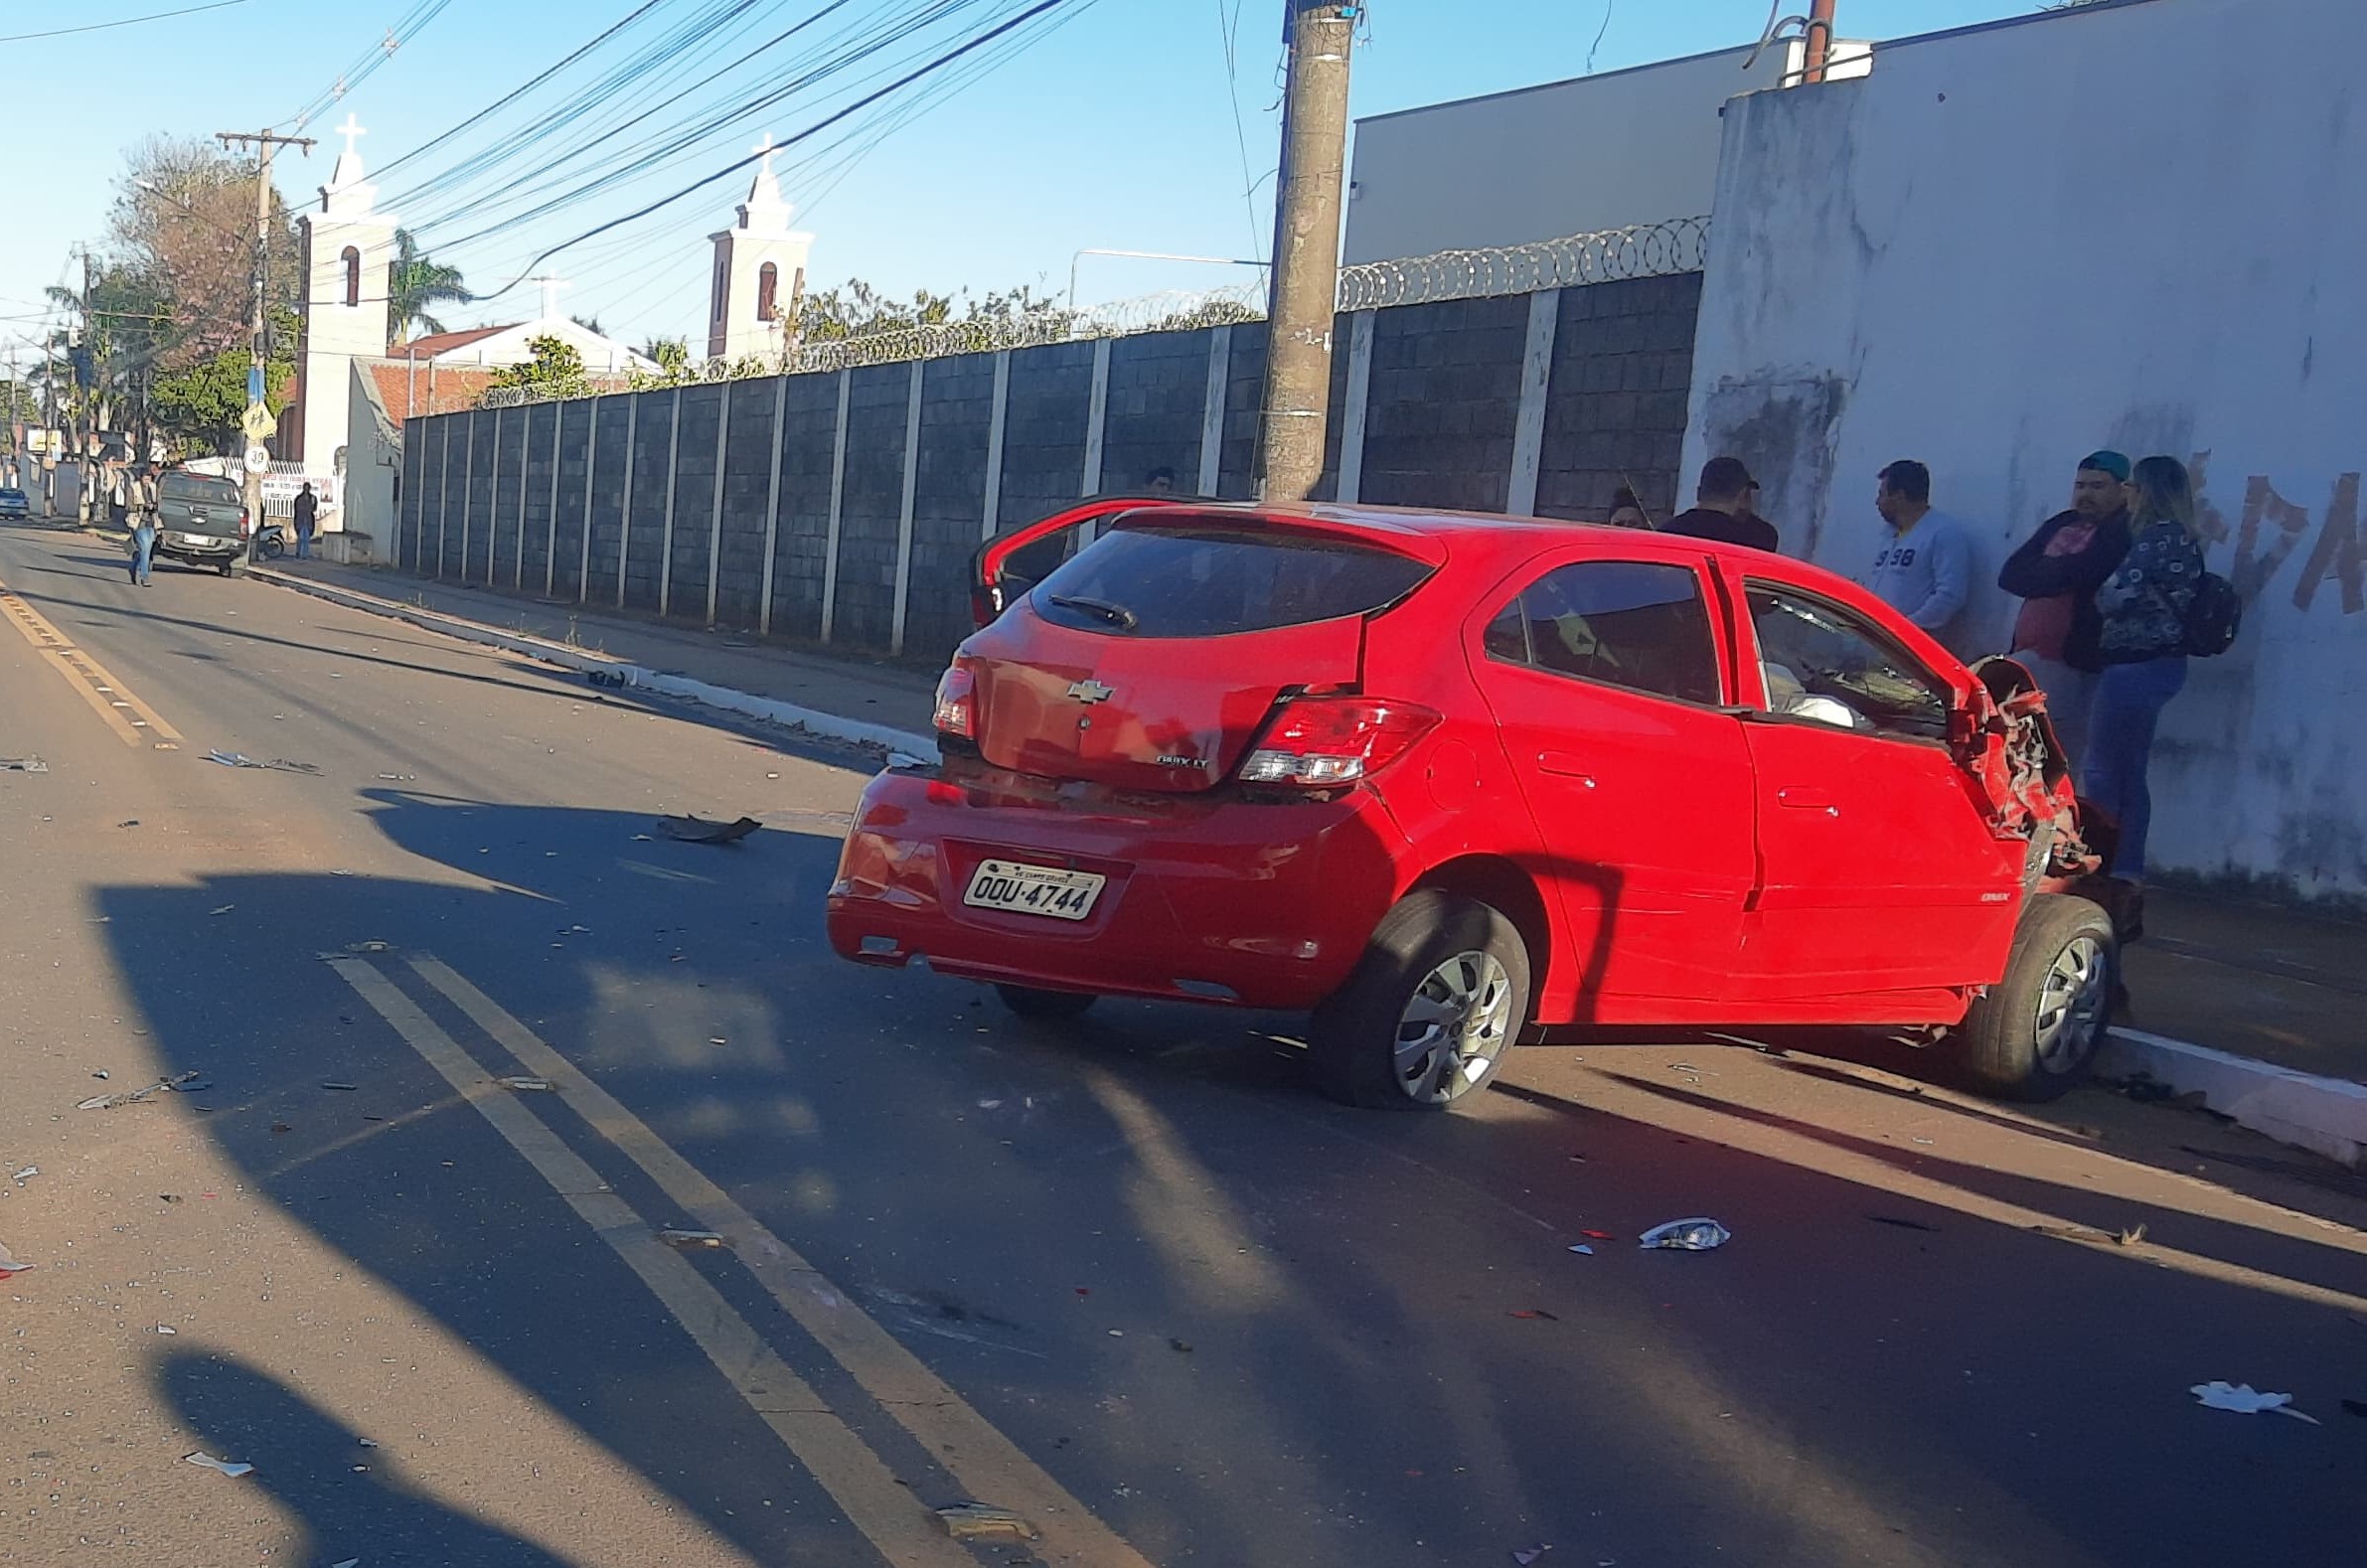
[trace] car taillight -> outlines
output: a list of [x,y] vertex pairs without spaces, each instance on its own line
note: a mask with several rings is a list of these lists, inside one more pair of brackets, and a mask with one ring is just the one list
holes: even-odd
[[1420,706],[1363,697],[1327,697],[1296,700],[1287,705],[1261,741],[1239,767],[1238,776],[1243,783],[1338,789],[1359,781],[1385,766],[1441,721],[1442,714]]
[[976,740],[975,677],[970,669],[958,664],[948,668],[937,687],[933,722],[938,733]]
[[249,513],[243,507],[239,513],[238,524],[241,537],[247,537],[251,532],[251,523]]

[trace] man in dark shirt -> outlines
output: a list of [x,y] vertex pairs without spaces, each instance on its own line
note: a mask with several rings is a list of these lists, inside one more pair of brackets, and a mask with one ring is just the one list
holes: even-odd
[[1738,457],[1716,456],[1704,464],[1697,486],[1697,504],[1664,524],[1662,533],[1746,546],[1770,551],[1778,549],[1779,538],[1774,526],[1754,511],[1759,485]]
[[2103,667],[2097,644],[2101,621],[2093,600],[2097,589],[2116,570],[2131,546],[2126,484],[2131,468],[2128,457],[2105,449],[2083,459],[2075,476],[2072,508],[2049,519],[2000,568],[1999,587],[2022,598],[2011,642],[2012,657],[2029,669],[2049,699],[2049,710],[2059,737],[2076,760],[2084,748],[2086,721],[2095,673]]

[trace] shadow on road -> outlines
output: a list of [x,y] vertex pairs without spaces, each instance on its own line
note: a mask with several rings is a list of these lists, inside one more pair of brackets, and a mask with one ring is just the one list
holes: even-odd
[[[405,962],[430,953],[461,972],[786,1241],[1152,1560],[1377,1568],[1489,1560],[1549,1540],[1560,1558],[1812,1564],[1976,1558],[2030,1564],[2339,1560],[2367,1522],[2351,1469],[2258,1446],[2357,1442],[2341,1428],[2195,1426],[2183,1389],[2210,1376],[2318,1388],[2362,1343],[2342,1313],[1983,1222],[1862,1181],[1519,1085],[1470,1117],[1376,1116],[1315,1100],[1280,1039],[1298,1020],[1115,1004],[1062,1030],[1029,1029],[943,978],[859,971],[830,956],[819,927],[838,832],[824,817],[784,818],[736,849],[670,844],[636,811],[560,811],[376,790],[360,796],[375,825],[416,863],[406,877],[261,873],[104,890],[97,907],[169,1070],[206,1073],[204,1132],[285,1215],[403,1298],[492,1368],[759,1562],[859,1563],[835,1508],[650,1293],[472,1106],[320,956],[368,946],[367,962],[494,1077],[530,1070]],[[355,1434],[252,1369],[172,1358],[158,1376],[200,1429],[257,1465],[278,1421],[308,1435],[288,1468],[321,1553],[387,1562],[386,1540],[426,1541],[416,1561],[542,1562],[540,1554],[380,1486],[339,1479]],[[842,1411],[926,1506],[961,1499],[961,1488],[723,1252],[698,1259],[700,1273]],[[2178,1245],[2345,1289],[2367,1288],[2356,1256],[2187,1214]],[[556,1095],[515,1096],[650,1226],[683,1223],[662,1188]],[[1936,1178],[2109,1225],[2116,1210],[2077,1186],[1932,1165]],[[1738,1238],[1712,1256],[1637,1252],[1627,1241],[1651,1222],[1707,1211]],[[1589,1226],[1612,1232],[1590,1258],[1566,1250]]]
[[394,1434],[385,1435],[386,1447],[366,1447],[357,1433],[263,1369],[234,1358],[177,1351],[162,1357],[154,1375],[164,1397],[197,1436],[201,1453],[255,1468],[237,1484],[261,1488],[299,1521],[306,1537],[293,1554],[295,1562],[323,1564],[355,1558],[374,1568],[435,1568],[466,1563],[471,1568],[566,1568],[564,1559],[408,1490],[394,1476]]

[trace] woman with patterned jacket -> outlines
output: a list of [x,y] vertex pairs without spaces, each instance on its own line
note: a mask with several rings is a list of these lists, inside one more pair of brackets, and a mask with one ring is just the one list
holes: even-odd
[[2188,615],[2205,569],[2202,552],[2194,534],[2194,502],[2187,467],[2169,456],[2148,456],[2131,469],[2130,546],[2126,558],[2097,591],[2095,602],[2101,617],[2099,647],[2105,667],[2097,683],[2089,722],[2084,782],[2086,797],[2117,817],[2122,835],[2111,870],[2117,875],[2141,881],[2150,812],[2147,770],[2159,713],[2186,682]]

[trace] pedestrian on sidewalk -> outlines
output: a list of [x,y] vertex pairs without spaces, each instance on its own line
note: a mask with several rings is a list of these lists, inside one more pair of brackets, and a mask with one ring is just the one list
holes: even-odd
[[1760,487],[1741,460],[1731,456],[1716,456],[1704,463],[1697,485],[1697,504],[1668,521],[1661,533],[1742,545],[1770,551],[1778,549],[1779,536],[1774,526],[1755,512],[1755,502]]
[[295,499],[292,507],[296,544],[296,559],[310,558],[311,542],[317,527],[318,499],[310,482],[306,480]]
[[2121,836],[2111,870],[2117,876],[2142,881],[2151,803],[2146,772],[2159,714],[2185,684],[2187,619],[2204,572],[2190,478],[2185,465],[2169,456],[2147,456],[2133,466],[2130,483],[2130,547],[2119,566],[2096,591],[2102,671],[2097,681],[2088,728],[2084,784],[2087,797],[2117,818]]
[[2050,717],[2075,770],[2086,751],[2088,722],[2097,675],[2103,666],[2098,643],[2102,621],[2096,606],[2096,591],[2120,565],[2130,549],[2128,484],[2130,461],[2119,451],[2098,450],[2082,460],[2075,475],[2071,508],[2048,519],[2005,562],[1997,577],[2000,588],[2023,599],[2009,643],[2011,656],[2029,670],[2048,700]]
[[153,554],[158,533],[154,507],[139,504],[136,492],[134,499],[126,505],[129,514],[131,558],[129,564],[130,579],[133,584],[144,587],[150,586]]
[[1967,526],[1930,505],[1931,479],[1926,464],[1901,458],[1879,471],[1875,508],[1890,532],[1860,583],[1938,641],[1962,655],[1956,634],[1970,591],[1972,549]]
[[1632,488],[1623,486],[1615,492],[1607,522],[1609,526],[1650,531],[1653,527],[1648,514]]

